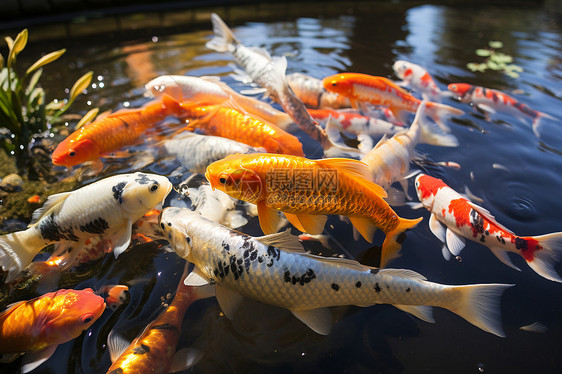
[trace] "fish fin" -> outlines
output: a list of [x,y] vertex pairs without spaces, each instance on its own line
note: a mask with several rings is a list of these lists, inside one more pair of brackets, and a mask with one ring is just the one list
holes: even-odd
[[[320,166],[327,169],[336,169],[357,178],[362,178],[368,181],[372,181],[372,176],[368,166],[365,162],[346,158],[325,158],[327,159],[314,160],[315,163]],[[381,197],[386,197],[386,191],[376,184],[372,189]]]
[[392,259],[398,256],[398,252],[400,251],[401,247],[402,238],[403,234],[406,230],[414,228],[424,217],[420,217],[415,219],[405,219],[399,217],[399,224],[392,230],[386,233],[386,237],[384,241],[382,246],[381,257],[381,267],[383,267]]
[[248,49],[262,56],[271,60],[272,58],[268,51],[265,49],[260,47],[250,46],[249,45]]
[[126,251],[129,246],[131,240],[132,232],[132,224],[131,220],[127,220],[125,226],[114,234],[111,239],[114,244],[114,248],[113,250],[115,258],[118,258],[119,255]]
[[407,123],[410,121],[408,121],[410,114],[410,113],[408,110],[396,108],[391,108],[390,107],[391,111],[398,120],[399,121],[403,123]]
[[200,286],[195,288],[193,292],[195,296],[195,300],[199,300],[208,298],[212,297],[216,297],[215,289],[215,285],[207,284],[209,285]]
[[508,288],[514,286],[511,284],[475,284],[477,285],[454,286],[450,286],[457,296],[451,301],[449,305],[440,305],[458,315],[481,329],[501,337],[505,337],[501,324],[501,315],[500,311],[501,299],[501,294]]
[[224,219],[225,222],[228,227],[234,229],[241,227],[247,224],[249,222],[248,221],[244,216],[242,212],[238,210],[231,210],[226,213]]
[[368,271],[372,268],[362,264],[355,260],[343,258],[333,257],[327,257],[305,253],[300,254],[301,255],[306,257],[311,258],[317,261],[326,263],[332,265],[336,265],[350,269],[362,272]]
[[451,254],[447,247],[448,246],[444,243],[441,249],[442,254],[445,260],[448,261],[450,260],[451,256]]
[[67,240],[63,240],[55,244],[53,253],[50,258],[54,258],[59,257],[60,259],[58,262],[58,264],[60,271],[64,270],[71,266],[74,261],[78,255],[84,247],[84,242],[74,242]]
[[540,120],[543,118],[547,118],[549,119],[559,121],[554,117],[552,116],[542,112],[537,112],[537,117],[533,120],[532,124],[532,128],[533,132],[537,138],[540,138],[540,133],[539,129],[542,121]]
[[405,278],[409,278],[418,280],[423,281],[427,280],[424,276],[412,270],[406,269],[398,269],[389,268],[385,269],[380,269],[378,273],[383,274],[390,276]]
[[303,214],[305,213],[298,214],[286,213],[285,211],[285,215],[289,222],[299,230],[313,235],[320,234],[323,232],[325,224],[327,220],[327,215],[321,215]]
[[431,231],[441,242],[445,243],[446,241],[446,226],[443,225],[437,218],[435,214],[430,214],[429,225],[429,227]]
[[49,196],[46,201],[41,208],[39,208],[33,212],[31,223],[27,226],[30,227],[35,226],[39,220],[48,215],[54,212],[55,214],[59,211],[62,206],[62,204],[69,196],[72,192],[65,192],[61,193],[55,194]]
[[513,264],[509,256],[507,251],[500,247],[489,247],[492,252],[501,262],[510,267],[518,271],[521,271],[518,267]]
[[28,246],[24,245],[19,235],[25,235],[25,232],[16,232],[0,236],[0,265],[1,269],[8,272],[6,282],[10,282],[17,278],[17,277],[22,271],[25,268],[30,264],[37,253],[39,253],[43,246],[37,247]]
[[[405,192],[404,191],[404,187],[402,190],[398,190],[398,189],[393,187],[389,187],[387,192],[389,196],[384,200],[391,206],[401,206],[405,205],[406,200],[407,196]],[[407,187],[407,181],[402,181],[405,182]]]
[[341,136],[340,131],[342,130],[338,122],[330,115],[327,120],[326,122],[325,129],[327,137],[333,142],[336,142],[341,141]]
[[279,211],[273,208],[267,206],[265,199],[257,203],[259,223],[262,230],[266,235],[276,233],[279,227],[280,219],[279,215]]
[[467,204],[473,209],[497,226],[504,231],[512,235],[515,235],[515,233],[509,229],[502,225],[498,223],[493,215],[486,209],[482,207],[477,205],[471,201],[467,200]]
[[14,361],[24,354],[22,353],[6,353],[4,354],[0,354],[0,363],[10,363]]
[[0,314],[0,319],[4,319],[11,313],[15,310],[16,307],[26,302],[27,301],[20,301],[12,303],[11,303],[5,307],[5,308]]
[[314,331],[319,334],[324,335],[328,335],[332,327],[332,314],[329,308],[319,308],[318,309],[304,310],[291,310],[294,316],[296,317]]
[[404,305],[399,305],[393,304],[393,306],[407,313],[411,314],[420,319],[426,322],[435,323],[433,316],[433,312],[432,314],[433,308],[430,306],[426,306]]
[[300,252],[303,251],[303,247],[297,236],[295,236],[290,233],[290,229],[281,232],[260,237],[256,237],[255,239],[267,246],[271,245],[281,249]]
[[44,349],[37,352],[26,353],[23,357],[22,364],[21,373],[27,373],[33,370],[49,359],[55,351],[58,345],[54,344],[49,346]]
[[520,329],[521,330],[530,332],[543,333],[549,330],[548,329],[544,324],[543,324],[539,322],[535,322],[533,323],[525,326],[521,326]]
[[420,143],[423,143],[437,146],[450,147],[456,147],[459,145],[458,140],[454,135],[447,133],[450,132],[449,127],[444,124],[441,126],[435,123],[430,122],[426,119],[425,112],[426,103],[424,100],[418,107],[414,121],[412,125],[417,124],[419,125],[420,135]]
[[453,116],[459,116],[464,114],[464,111],[448,105],[432,102],[426,102],[425,113],[433,119],[439,126],[443,131],[448,132],[450,131],[449,127],[444,122],[448,117]]
[[210,279],[197,267],[195,267],[186,277],[184,280],[184,284],[188,286],[198,287],[200,286],[204,286],[210,284]]
[[375,232],[377,228],[373,223],[371,219],[364,217],[356,217],[348,216],[354,228],[356,228],[363,238],[371,244]]
[[461,236],[450,229],[448,227],[446,230],[446,240],[447,246],[452,255],[457,256],[461,253],[462,250],[465,246],[465,238]]
[[[483,199],[479,197],[472,193],[472,192],[466,184],[464,187],[464,194],[462,194],[460,195],[466,198],[464,199],[470,200],[468,201],[474,205],[473,201],[478,201],[479,203],[483,203],[484,201]],[[509,230],[505,228],[503,229],[506,230],[509,232]],[[481,209],[484,209],[480,207],[478,207]],[[488,212],[487,209],[486,212]]]
[[[554,268],[555,264],[559,261],[562,256],[562,232],[559,232],[531,237],[538,242],[540,248],[533,252],[533,259],[525,259],[528,265],[536,272],[543,277],[550,280],[558,282],[562,282],[562,280]],[[525,239],[531,239],[529,238],[522,238]]]
[[216,13],[212,13],[211,18],[213,28],[214,36],[211,40],[206,43],[206,47],[210,49],[214,50],[218,52],[230,52],[234,51],[235,45],[240,44],[232,32],[229,28],[224,22]]
[[240,93],[244,95],[252,95],[265,94],[266,98],[267,96],[267,89],[259,87],[254,87],[256,88],[250,88],[241,90]]
[[490,106],[485,104],[479,103],[474,105],[482,111],[491,114],[495,114],[496,112],[496,110]]
[[170,365],[169,373],[177,372],[189,369],[200,361],[203,356],[203,352],[197,349],[191,348],[182,348],[176,352],[172,360],[171,367]]
[[[273,88],[274,86],[274,92],[282,92],[289,87],[286,81],[286,75],[287,61],[285,56],[276,56],[271,59],[271,66],[270,83]],[[274,93],[270,92],[268,93],[271,95]],[[281,98],[275,98],[276,100]]]
[[107,338],[107,346],[110,357],[111,362],[114,363],[126,350],[130,346],[131,342],[126,340],[125,338],[117,333],[113,330],[111,330]]
[[406,202],[405,205],[407,205],[411,209],[415,210],[419,209],[424,208],[423,204],[420,202]]
[[232,320],[244,297],[236,291],[218,284],[215,287],[215,291],[217,300],[223,312],[228,319]]

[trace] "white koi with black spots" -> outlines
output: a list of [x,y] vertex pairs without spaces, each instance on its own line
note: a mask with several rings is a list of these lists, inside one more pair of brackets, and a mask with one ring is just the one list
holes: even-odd
[[58,243],[57,253],[61,254],[66,251],[83,247],[87,239],[97,235],[110,238],[114,246],[114,252],[116,256],[126,250],[131,239],[131,225],[158,204],[163,201],[172,188],[172,184],[165,176],[143,173],[134,173],[111,176],[73,191],[49,196],[43,207],[33,213],[32,222],[28,229],[0,236],[0,264],[3,270],[8,271],[7,281],[11,281],[24,268],[29,265],[42,248],[50,244]]
[[509,285],[503,284],[485,284],[458,286],[444,285],[427,281],[423,276],[413,271],[396,269],[380,269],[364,266],[355,261],[336,258],[326,258],[305,253],[296,237],[284,232],[261,237],[253,237],[225,227],[204,218],[188,209],[168,208],[161,213],[160,221],[163,232],[178,255],[195,264],[196,268],[186,279],[186,284],[196,286],[215,284],[217,300],[226,316],[232,318],[243,296],[268,304],[288,309],[298,318],[319,334],[328,334],[332,324],[332,317],[328,307],[348,305],[369,306],[381,303],[391,304],[413,314],[426,321],[433,322],[431,306],[444,307],[484,330],[503,337],[499,316],[500,296]]

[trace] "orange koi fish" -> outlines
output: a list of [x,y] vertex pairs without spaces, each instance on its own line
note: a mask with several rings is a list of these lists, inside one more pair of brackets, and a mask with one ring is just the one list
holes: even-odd
[[99,161],[100,157],[126,146],[135,144],[142,136],[157,123],[169,116],[181,116],[184,112],[179,102],[167,95],[163,95],[160,99],[150,101],[144,107],[133,109],[123,109],[97,120],[82,127],[70,135],[59,144],[53,153],[52,158],[53,164],[69,167],[88,161]]
[[554,119],[551,115],[534,110],[510,96],[497,90],[487,88],[479,86],[475,86],[464,83],[453,83],[448,85],[448,89],[457,96],[460,101],[466,103],[471,103],[480,109],[487,113],[491,113],[502,112],[513,115],[526,123],[526,118],[532,119],[532,130],[538,138],[538,128],[540,119],[544,117]]
[[278,153],[300,156],[304,156],[302,145],[297,137],[284,131],[275,125],[265,122],[250,115],[242,113],[235,109],[217,105],[211,106],[200,106],[187,102],[183,102],[182,106],[186,111],[186,116],[191,119],[185,129],[192,131],[196,129],[200,129],[208,135],[218,136],[241,142],[254,147],[263,147],[267,152]]
[[98,292],[100,294],[105,298],[106,306],[113,310],[114,310],[123,304],[127,299],[127,294],[129,290],[129,287],[125,285],[121,285],[108,285],[101,288]]
[[180,334],[185,312],[194,301],[212,296],[214,287],[197,287],[187,286],[183,283],[188,271],[185,271],[178,286],[174,299],[165,311],[145,328],[141,334],[130,344],[117,334],[112,331],[108,337],[108,347],[112,363],[107,373],[162,373],[174,372],[184,370],[194,365],[200,360],[202,353],[197,350],[186,348],[177,351],[175,350]]
[[90,327],[102,314],[105,308],[105,303],[102,297],[94,294],[93,290],[88,288],[83,290],[64,289],[46,294],[28,301],[21,301],[10,306],[0,314],[0,353],[7,354],[14,354],[15,358],[24,353],[22,372],[27,373],[40,365],[52,355],[58,345],[69,341],[79,336],[82,332]]
[[[431,212],[429,224],[432,233],[443,242],[453,255],[458,255],[465,246],[465,238],[481,243],[489,248],[496,257],[505,264],[515,269],[519,270],[510,260],[508,252],[516,253],[523,257],[529,266],[542,277],[561,283],[562,279],[557,273],[554,267],[562,255],[562,232],[536,236],[523,237],[517,235],[497,222],[490,212],[463,197],[439,179],[421,173],[416,179],[415,185],[420,202]],[[449,255],[444,251],[444,257]]]
[[379,186],[370,181],[370,172],[363,162],[341,158],[311,160],[301,157],[265,154],[252,154],[248,155],[233,155],[209,165],[205,175],[213,188],[217,188],[235,198],[257,204],[260,226],[265,234],[275,233],[279,220],[278,211],[282,211],[290,222],[299,230],[311,234],[320,234],[323,230],[328,214],[343,215],[348,216],[354,226],[367,241],[371,242],[376,228],[381,229],[387,235],[382,247],[382,265],[394,257],[401,247],[401,234],[407,229],[415,227],[421,218],[411,220],[399,217],[382,198],[388,197],[386,192]]
[[[401,122],[406,122],[406,116],[408,112],[416,112],[421,101],[409,93],[387,78],[357,73],[342,73],[323,78],[323,86],[329,91],[338,93],[349,98],[356,108],[362,102],[366,102],[374,105],[387,106],[396,116]],[[450,115],[462,115],[464,112],[462,110],[442,104],[431,102],[427,102],[426,109],[427,114],[447,132],[448,129],[443,120]]]

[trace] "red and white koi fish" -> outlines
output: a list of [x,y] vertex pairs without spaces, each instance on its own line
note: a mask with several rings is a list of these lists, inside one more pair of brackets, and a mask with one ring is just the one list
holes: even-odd
[[327,91],[323,86],[321,80],[301,73],[294,73],[286,75],[287,82],[295,94],[307,107],[315,109],[325,109],[330,108],[335,109],[350,108],[351,104],[348,99],[336,93]]
[[107,285],[101,288],[97,293],[103,295],[107,306],[108,307],[113,310],[117,309],[120,306],[125,302],[127,298],[127,294],[129,290],[129,287],[125,285],[121,285]]
[[413,90],[421,93],[423,99],[426,100],[440,102],[443,95],[441,91],[429,73],[422,67],[416,64],[402,60],[397,60],[393,65],[393,69],[398,77],[404,81],[397,83],[402,86],[406,85],[410,86]]
[[562,232],[553,233],[544,235],[523,237],[517,235],[497,222],[490,212],[465,198],[448,186],[442,180],[423,174],[416,176],[415,185],[420,202],[431,212],[429,224],[430,229],[435,236],[445,243],[450,252],[455,256],[459,254],[465,245],[465,238],[481,243],[489,248],[500,261],[513,268],[519,270],[510,260],[508,252],[516,253],[523,257],[529,266],[542,277],[561,283],[562,279],[553,267],[562,256]]
[[448,89],[457,96],[460,101],[466,103],[471,103],[485,112],[493,114],[497,112],[507,113],[515,116],[527,124],[527,119],[531,119],[533,132],[539,137],[538,129],[541,118],[545,118],[556,119],[545,113],[537,111],[518,101],[514,98],[500,91],[484,87],[471,85],[466,83],[453,83],[448,85]]
[[[350,99],[354,107],[358,107],[364,103],[381,106],[387,106],[400,121],[405,121],[408,112],[415,112],[422,102],[387,78],[365,74],[355,73],[340,73],[324,78],[323,83],[324,87],[329,91],[338,93]],[[446,131],[447,127],[443,120],[452,115],[460,115],[464,113],[462,110],[443,104],[431,102],[427,102],[426,107],[426,113],[441,127]]]

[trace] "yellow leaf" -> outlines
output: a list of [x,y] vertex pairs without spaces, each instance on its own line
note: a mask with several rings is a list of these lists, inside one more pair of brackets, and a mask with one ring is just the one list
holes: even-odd
[[14,42],[12,38],[8,36],[4,38],[6,39],[5,40],[7,44],[9,49],[11,50],[13,47]]
[[42,57],[38,60],[30,67],[27,69],[26,74],[27,75],[41,67],[58,59],[61,55],[65,53],[66,49],[60,49],[62,50],[55,51],[48,54]]
[[28,39],[28,30],[24,28],[17,36],[15,40],[13,45],[13,49],[12,49],[16,55],[20,53],[25,47],[27,43]]
[[93,71],[90,71],[77,80],[73,86],[70,92],[70,102],[73,102],[76,97],[85,89],[88,87],[92,79],[93,75]]
[[87,113],[82,118],[78,123],[75,128],[75,130],[77,130],[81,127],[93,121],[99,111],[99,108],[93,108]]

